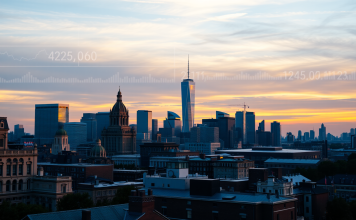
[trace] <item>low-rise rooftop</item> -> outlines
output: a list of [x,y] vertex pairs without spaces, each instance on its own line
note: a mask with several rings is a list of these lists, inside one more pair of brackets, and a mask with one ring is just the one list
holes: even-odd
[[316,164],[320,162],[320,160],[310,159],[282,159],[270,158],[266,160],[265,163],[277,163],[294,164]]

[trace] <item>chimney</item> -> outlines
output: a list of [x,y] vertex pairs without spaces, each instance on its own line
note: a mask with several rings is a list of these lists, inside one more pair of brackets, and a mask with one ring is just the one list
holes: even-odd
[[39,166],[41,167],[38,167],[37,171],[38,169],[38,176],[43,176],[44,172],[44,171],[43,167]]
[[153,193],[152,189],[148,189],[148,196],[152,196],[153,194]]
[[203,159],[205,159],[205,154],[200,154],[200,158]]
[[155,202],[154,197],[152,194],[152,190],[150,189],[148,189],[148,195],[145,194],[145,190],[132,190],[131,192],[131,196],[129,196],[129,212],[133,212],[144,213],[152,212],[154,209]]
[[91,220],[91,211],[89,210],[82,210],[82,220]]

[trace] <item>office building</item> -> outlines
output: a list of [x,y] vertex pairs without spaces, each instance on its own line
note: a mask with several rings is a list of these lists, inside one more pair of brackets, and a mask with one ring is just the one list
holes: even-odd
[[145,139],[152,140],[152,111],[146,110],[138,110],[137,113],[137,135],[142,134],[147,134],[143,136],[145,137],[139,139]]
[[188,79],[184,79],[181,83],[181,93],[182,105],[182,109],[183,127],[182,132],[190,132],[190,130],[194,125],[195,105],[195,83],[192,78],[191,80],[189,77],[189,59],[188,62]]
[[255,145],[255,113],[253,112],[246,112],[246,130],[247,136],[246,134],[247,140],[247,144],[253,145],[254,143]]
[[88,124],[87,125],[87,141],[89,142],[93,142],[97,140],[97,125],[96,114],[94,113],[84,113],[82,118],[81,118],[80,122]]
[[16,141],[19,141],[25,134],[23,125],[17,124],[18,125],[14,125],[14,137]]
[[281,127],[279,122],[277,122],[275,121],[271,123],[271,127],[272,141],[272,146],[281,146]]
[[310,130],[310,140],[313,140],[311,141],[315,140],[315,131],[314,130]]
[[87,142],[87,125],[86,123],[76,122],[67,122],[69,123],[65,123],[63,128],[66,132],[68,136],[68,142],[71,148],[71,150],[76,151],[77,147],[78,146]]
[[269,176],[267,181],[258,181],[257,184],[257,192],[260,193],[271,193],[282,196],[289,196],[293,195],[293,182],[290,182],[286,180],[279,180],[274,177],[275,176]]
[[185,143],[184,146],[184,150],[189,150],[192,152],[197,152],[209,155],[214,154],[216,150],[220,149],[220,143],[218,142],[213,143],[211,142],[204,142],[198,143],[200,142],[196,142],[192,143]]
[[293,143],[294,141],[294,135],[290,132],[288,132],[286,138],[288,143]]
[[149,161],[151,156],[153,156],[152,153],[155,152],[161,153],[161,155],[164,155],[164,152],[170,152],[179,151],[179,145],[175,143],[144,143],[144,144],[140,146],[141,150],[140,152],[141,158],[140,156],[141,162],[142,163],[140,163],[142,167],[149,167]]
[[351,128],[350,131],[350,135],[355,135],[355,128]]
[[304,141],[306,142],[310,140],[309,133],[310,132],[304,132]]
[[218,160],[216,160],[213,164],[214,174],[214,178],[216,179],[220,178],[231,179],[235,179],[248,178],[249,176],[249,170],[250,168],[254,168],[254,161],[243,158],[238,157],[236,158],[232,157],[228,157]]
[[267,168],[281,168],[282,170],[283,175],[287,175],[293,173],[293,171],[297,168],[302,168],[306,169],[311,168],[316,169],[321,160],[319,159],[283,159],[269,158],[264,162],[264,166]]
[[227,113],[219,111],[216,111],[216,119],[223,117],[229,117],[231,116]]
[[257,130],[256,133],[256,142],[257,142],[256,144],[260,146],[272,146],[272,136],[271,132],[267,131],[261,131]]
[[115,165],[121,165],[128,166],[126,165],[138,167],[141,166],[141,162],[140,164],[141,159],[139,158],[141,158],[140,154],[133,154],[131,155],[115,155],[111,157],[111,158]]
[[319,141],[322,141],[327,140],[326,137],[326,128],[322,122],[321,128],[319,128]]
[[218,150],[214,153],[219,154],[229,154],[233,156],[244,156],[244,158],[249,159],[255,161],[255,167],[264,167],[264,162],[271,157],[281,159],[321,159],[321,151],[307,150],[282,149],[282,147],[254,147],[251,149],[238,149],[222,150]]
[[244,111],[237,111],[235,114],[235,127],[237,134],[239,142],[240,140],[243,144],[247,144],[247,140],[246,125],[246,112]]
[[158,125],[158,120],[156,119],[152,119],[152,141],[157,141]]
[[97,114],[96,112],[97,129],[97,138],[100,139],[101,139],[101,134],[103,129],[108,127],[110,124],[110,112],[98,112]]
[[298,130],[298,135],[297,140],[300,141],[302,140],[302,131],[300,130]]
[[35,104],[35,137],[40,145],[47,144],[51,144],[55,135],[56,131],[65,123],[69,122],[69,104]]
[[217,119],[202,119],[202,124],[203,124],[209,127],[218,127],[219,129],[219,137],[220,147],[229,149],[230,148],[234,148],[235,146],[235,139],[237,139],[237,134],[235,134],[235,118],[231,117],[221,117]]
[[[239,139],[245,144],[251,144],[251,145],[255,144],[255,138],[256,140],[255,133],[255,113],[253,112],[237,111],[235,114],[235,127],[239,135]],[[264,131],[264,122],[263,120],[263,124],[260,124],[262,130],[263,129]]]
[[210,127],[204,126],[201,126],[197,127],[193,127],[191,130],[190,142],[195,143],[219,143],[219,128],[217,127]]
[[63,129],[59,129],[56,133],[54,138],[54,142],[52,145],[52,154],[57,155],[57,154],[62,152],[63,151],[70,151],[70,146],[68,142],[68,137],[67,132]]
[[110,113],[110,123],[109,127],[103,129],[101,136],[102,136],[102,144],[106,151],[108,156],[120,154],[136,154],[136,131],[129,127],[129,111],[124,104],[122,100],[122,94],[120,89],[117,96],[117,100]]
[[179,137],[180,137],[182,129],[181,127],[181,123],[180,116],[174,112],[168,111],[166,120],[163,121],[163,125],[165,129],[166,128],[170,129],[174,128],[174,135],[172,136]]
[[263,120],[259,123],[258,130],[259,131],[265,131],[265,120]]

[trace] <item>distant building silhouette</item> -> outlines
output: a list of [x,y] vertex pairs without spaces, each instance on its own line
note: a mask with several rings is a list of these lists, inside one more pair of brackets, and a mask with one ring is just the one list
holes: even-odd
[[279,122],[274,121],[274,122],[271,123],[272,142],[272,146],[281,146],[281,127]]
[[327,140],[326,135],[326,128],[322,122],[321,128],[319,128],[319,140],[322,141]]
[[189,77],[189,58],[188,60],[188,79],[184,79],[181,83],[181,91],[182,107],[183,127],[182,132],[190,132],[190,130],[194,125],[195,105],[195,82],[191,79]]

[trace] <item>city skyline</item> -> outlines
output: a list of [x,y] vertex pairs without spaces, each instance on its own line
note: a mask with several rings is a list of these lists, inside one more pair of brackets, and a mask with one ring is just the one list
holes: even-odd
[[[126,105],[134,112],[141,109],[150,109],[153,113],[153,118],[158,118],[160,128],[168,110],[181,114],[180,83],[186,76],[186,56],[190,54],[190,76],[196,84],[195,125],[205,118],[213,118],[216,110],[232,114],[243,109],[236,107],[245,102],[256,115],[256,124],[264,119],[268,125],[275,120],[280,122],[283,136],[290,130],[295,135],[298,130],[307,131],[318,128],[324,122],[328,132],[337,135],[356,127],[356,104],[355,81],[348,77],[355,73],[354,38],[353,22],[355,15],[351,8],[355,6],[355,1],[343,0],[337,2],[314,0],[309,1],[285,0],[276,2],[271,0],[209,2],[167,1],[110,1],[98,7],[96,2],[86,1],[71,2],[71,7],[67,7],[67,2],[19,2],[15,1],[0,3],[0,12],[3,16],[1,27],[0,64],[1,78],[7,80],[19,78],[29,74],[41,80],[51,77],[68,80],[74,78],[81,80],[92,78],[107,79],[118,74],[123,78],[142,77],[169,80],[165,83],[0,83],[0,114],[8,116],[11,130],[15,124],[23,124],[26,132],[33,133],[35,104],[65,103],[70,105],[70,122],[79,122],[83,112],[108,112],[114,99],[112,95],[121,86],[129,96]],[[227,80],[223,77],[235,77],[240,74],[253,76],[259,73],[267,74],[273,77],[282,77],[281,80],[253,80],[237,79]],[[56,52],[65,52],[65,61],[56,61]],[[86,53],[89,58],[80,62],[68,61],[70,57],[85,59]],[[335,75],[336,79],[324,80],[325,75]],[[136,119],[134,113],[131,117],[133,123]]]

